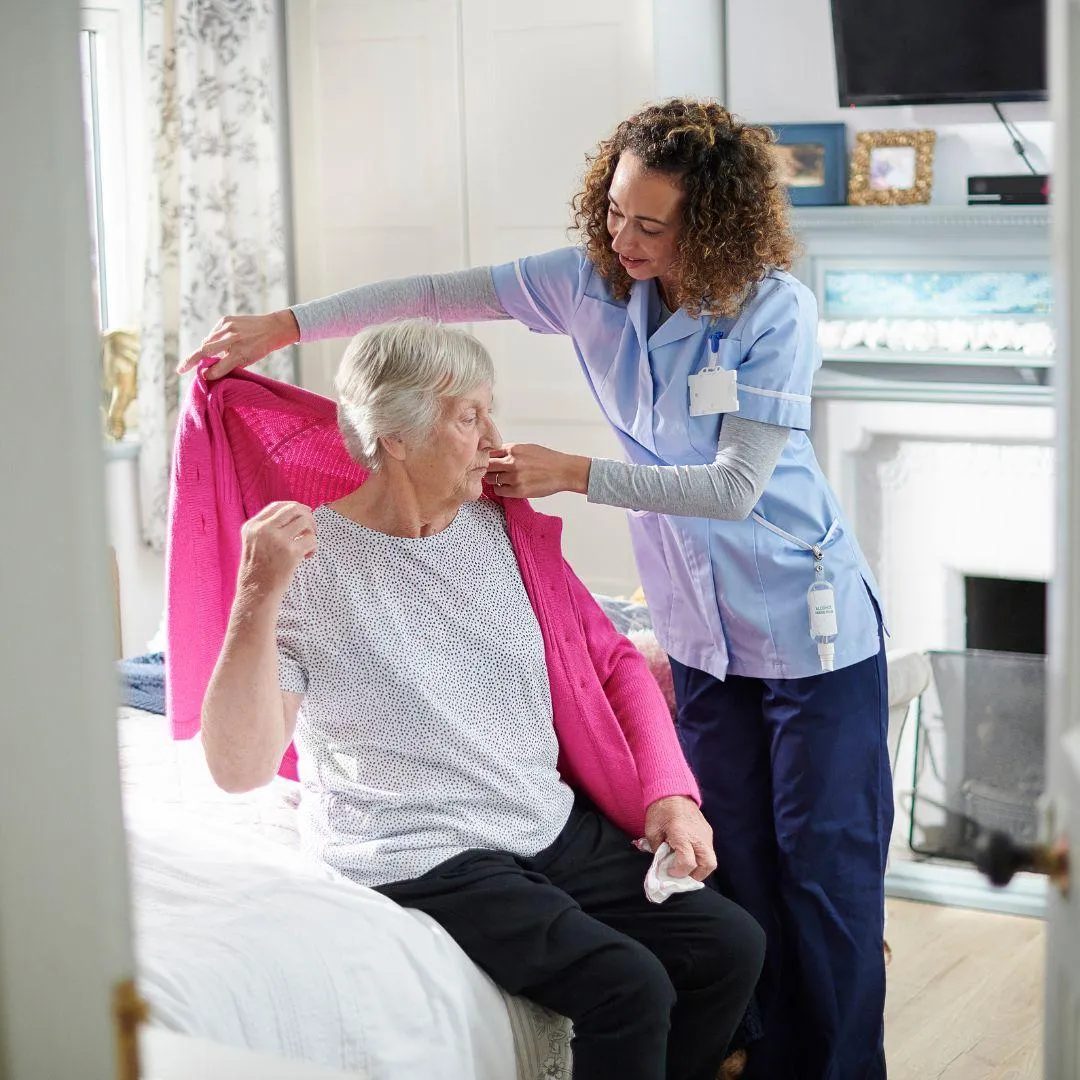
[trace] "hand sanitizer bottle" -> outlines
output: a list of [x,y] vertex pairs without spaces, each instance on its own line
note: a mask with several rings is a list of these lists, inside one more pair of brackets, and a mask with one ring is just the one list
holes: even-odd
[[816,644],[822,672],[834,671],[835,640],[838,632],[834,586],[826,579],[822,562],[823,552],[818,546],[813,551],[815,562],[815,579],[809,588],[807,596],[809,613],[809,634]]

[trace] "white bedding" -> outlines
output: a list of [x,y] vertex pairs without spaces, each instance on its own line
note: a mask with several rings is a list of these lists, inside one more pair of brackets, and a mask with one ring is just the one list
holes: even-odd
[[556,1080],[570,1075],[567,1022],[529,1003],[502,993],[434,921],[308,863],[300,852],[294,823],[297,786],[281,780],[250,796],[227,796],[212,786],[198,744],[171,742],[162,718],[124,709],[120,721],[121,767],[131,859],[140,986],[158,1025],[221,1042],[338,1067],[370,1080]]

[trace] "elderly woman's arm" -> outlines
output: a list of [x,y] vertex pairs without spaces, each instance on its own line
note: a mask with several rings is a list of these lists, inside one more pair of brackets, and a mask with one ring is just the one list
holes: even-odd
[[697,804],[701,802],[698,785],[682,751],[666,700],[644,658],[628,639],[617,631],[591,594],[568,565],[564,563],[564,570],[571,587],[582,624],[591,660],[633,755],[641,781],[645,806],[661,798],[683,796]]
[[277,621],[283,596],[300,561],[315,550],[314,524],[310,509],[297,503],[274,503],[244,525],[241,565],[225,641],[201,709],[204,751],[215,782],[226,791],[237,793],[259,787],[273,778],[294,731],[301,695],[279,690],[278,670]]
[[702,881],[716,868],[711,829],[699,810],[700,790],[682,751],[666,701],[641,654],[614,626],[567,564],[564,569],[576,601],[590,657],[629,746],[640,778],[645,815],[645,834],[655,850],[663,840],[668,842],[677,855],[672,871],[675,876],[690,875]]

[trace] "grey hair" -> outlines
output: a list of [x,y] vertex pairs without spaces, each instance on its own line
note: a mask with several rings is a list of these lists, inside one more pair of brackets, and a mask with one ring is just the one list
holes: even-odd
[[443,400],[460,397],[494,382],[494,365],[485,347],[469,333],[424,319],[410,319],[367,328],[355,336],[345,350],[335,380],[338,403],[338,424],[350,456],[367,470],[377,471],[381,463],[380,438],[393,436],[412,441],[423,440],[439,418]]

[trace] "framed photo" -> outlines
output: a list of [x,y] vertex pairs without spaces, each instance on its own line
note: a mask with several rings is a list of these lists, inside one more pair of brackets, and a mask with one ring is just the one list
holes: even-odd
[[843,205],[846,201],[846,126],[841,123],[823,124],[772,124],[777,140],[774,150],[778,161],[780,178],[787,188],[792,206],[823,205]]
[[933,151],[937,134],[931,130],[859,131],[851,158],[848,201],[853,205],[898,205],[930,203],[933,180]]

